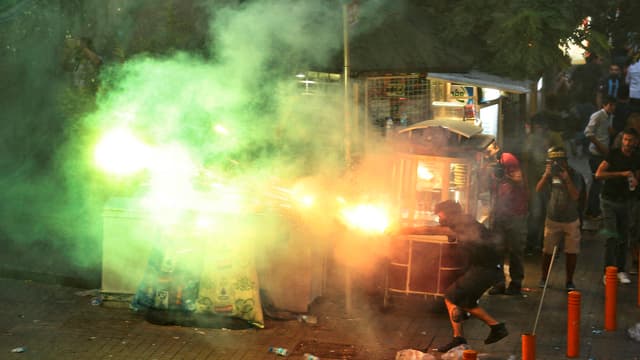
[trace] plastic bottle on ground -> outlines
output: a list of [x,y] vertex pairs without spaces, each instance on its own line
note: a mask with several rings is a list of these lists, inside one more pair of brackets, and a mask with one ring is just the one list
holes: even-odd
[[269,350],[270,353],[274,353],[281,356],[288,356],[289,353],[288,349],[280,347],[270,347]]

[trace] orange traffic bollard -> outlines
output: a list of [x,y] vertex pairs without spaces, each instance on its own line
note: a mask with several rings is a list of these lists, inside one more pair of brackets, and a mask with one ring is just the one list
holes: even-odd
[[535,342],[535,334],[522,334],[521,338],[522,344],[522,360],[535,360],[536,353]]
[[575,358],[579,356],[580,326],[580,310],[581,294],[577,291],[570,291],[568,294],[567,328],[567,357],[571,358]]
[[463,360],[477,360],[477,351],[469,349],[463,351]]
[[605,280],[606,278],[605,293],[605,310],[604,329],[607,331],[616,331],[616,322],[617,284],[618,281],[617,276],[617,267],[613,266],[607,266],[606,269]]

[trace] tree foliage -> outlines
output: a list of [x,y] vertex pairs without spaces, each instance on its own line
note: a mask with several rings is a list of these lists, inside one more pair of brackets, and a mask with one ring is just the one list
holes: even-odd
[[[535,79],[549,69],[556,69],[569,65],[569,59],[563,50],[570,41],[580,44],[588,40],[589,50],[602,54],[610,51],[608,41],[611,24],[610,13],[626,1],[604,0],[488,0],[484,1],[462,0],[436,0],[430,1],[416,0],[431,10],[433,20],[442,31],[441,35],[447,43],[470,55],[477,69],[520,79]],[[592,18],[592,27],[579,28],[587,16]],[[628,5],[624,10],[626,15],[640,7]],[[624,24],[620,21],[617,26],[621,29],[636,25],[631,22]]]

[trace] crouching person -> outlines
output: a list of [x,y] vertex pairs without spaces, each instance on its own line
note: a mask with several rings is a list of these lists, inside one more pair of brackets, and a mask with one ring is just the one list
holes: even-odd
[[463,333],[462,321],[472,315],[481,320],[490,327],[490,332],[484,343],[490,344],[498,341],[509,335],[504,323],[499,322],[479,306],[479,298],[491,287],[503,279],[502,260],[503,262],[502,242],[484,226],[469,215],[463,213],[461,206],[454,201],[448,200],[436,205],[435,212],[438,216],[440,224],[450,228],[456,237],[460,256],[464,256],[466,265],[464,272],[445,292],[445,302],[453,331],[453,339],[449,343],[437,347],[433,350],[440,352],[446,352],[455,347],[467,343]]

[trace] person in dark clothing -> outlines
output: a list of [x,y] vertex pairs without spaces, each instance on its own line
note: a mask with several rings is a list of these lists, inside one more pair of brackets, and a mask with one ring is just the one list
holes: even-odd
[[576,67],[570,77],[571,91],[574,104],[590,104],[594,107],[596,104],[596,99],[600,81],[603,76],[602,72],[602,57],[592,53],[585,58],[585,64]]
[[507,336],[508,332],[504,323],[499,322],[478,305],[478,301],[485,291],[503,278],[502,263],[503,259],[501,242],[497,236],[480,223],[475,220],[468,214],[464,214],[460,205],[454,201],[448,200],[436,205],[434,212],[438,215],[440,224],[449,227],[455,236],[460,254],[465,260],[464,272],[445,292],[445,301],[453,331],[453,339],[449,343],[434,348],[439,352],[446,352],[455,347],[467,343],[463,333],[462,321],[472,315],[478,318],[491,328],[489,336],[484,340],[485,344],[490,344],[498,341]]
[[628,86],[625,81],[621,68],[618,64],[611,64],[609,67],[609,71],[607,75],[600,80],[598,87],[597,98],[596,97],[597,106],[602,107],[604,99],[611,98],[618,99],[625,88],[628,98]]
[[612,123],[613,132],[614,136],[611,137],[613,141],[617,135],[621,133],[627,125],[627,122],[631,114],[631,108],[629,100],[629,92],[628,87],[623,87],[619,91],[613,116]]
[[602,77],[602,59],[595,54],[590,54],[585,58],[586,63],[575,68],[570,77],[570,100],[576,119],[576,131],[574,141],[576,147],[581,147],[586,154],[585,148],[590,145],[583,133],[583,131],[589,120],[591,114],[598,110],[596,105],[599,82]]
[[600,198],[600,204],[603,216],[603,227],[602,234],[606,236],[605,257],[605,266],[616,266],[618,271],[618,281],[623,284],[632,283],[625,270],[628,248],[627,244],[628,240],[630,209],[637,188],[640,165],[640,157],[636,151],[638,140],[638,132],[632,128],[627,128],[623,132],[621,149],[615,148],[611,150],[597,168],[595,176],[598,180],[604,180]]

